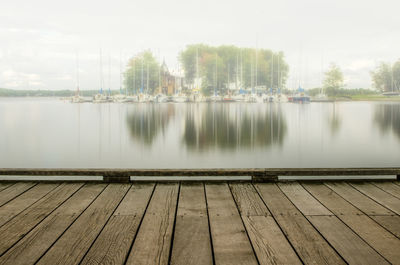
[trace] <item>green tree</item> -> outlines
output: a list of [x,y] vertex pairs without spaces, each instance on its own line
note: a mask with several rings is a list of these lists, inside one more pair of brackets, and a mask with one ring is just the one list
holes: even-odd
[[124,74],[124,84],[127,89],[130,93],[136,94],[141,92],[146,93],[153,94],[159,87],[159,78],[160,64],[155,58],[151,51],[147,50],[138,54],[130,59],[127,64],[126,70]]
[[323,82],[323,86],[328,96],[336,96],[339,90],[343,88],[344,84],[344,79],[343,74],[340,68],[335,63],[331,63],[329,68],[327,72],[325,72],[325,77]]
[[[287,79],[289,67],[285,61],[283,52],[274,53],[270,50],[265,49],[241,48],[230,45],[226,45],[215,47],[202,44],[194,44],[186,47],[186,49],[180,53],[179,58],[185,72],[186,83],[193,84],[197,72],[202,79],[202,88],[210,90],[210,87],[216,86],[218,90],[223,90],[228,88],[228,84],[235,84],[236,87],[247,88],[259,86],[278,88],[283,88]],[[217,64],[217,79],[215,76]]]
[[383,92],[399,91],[400,87],[400,60],[399,60],[392,65],[388,64],[390,63],[381,62],[375,70],[371,72],[372,82],[373,80],[373,86],[377,89]]

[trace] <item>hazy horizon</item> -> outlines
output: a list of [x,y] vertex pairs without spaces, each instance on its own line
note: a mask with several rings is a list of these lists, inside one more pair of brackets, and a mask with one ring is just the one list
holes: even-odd
[[331,62],[338,64],[344,72],[346,88],[371,88],[370,71],[374,69],[378,62],[393,62],[399,59],[400,17],[397,11],[400,5],[397,1],[388,0],[372,3],[358,0],[352,1],[318,1],[314,0],[273,2],[249,0],[244,3],[237,1],[171,1],[167,2],[153,1],[140,2],[136,1],[118,0],[111,3],[72,0],[67,2],[43,0],[33,1],[17,0],[0,3],[2,14],[0,18],[0,87],[12,89],[76,89],[76,52],[79,52],[80,86],[82,90],[93,90],[99,88],[99,49],[103,51],[103,68],[107,87],[109,58],[111,62],[111,89],[119,89],[120,55],[124,66],[128,58],[146,49],[150,49],[161,61],[165,60],[170,69],[178,69],[178,54],[187,44],[202,43],[213,45],[236,45],[242,47],[264,48],[276,51],[283,51],[290,68],[287,87],[293,88],[294,80],[299,80],[304,88],[319,87],[323,72]]

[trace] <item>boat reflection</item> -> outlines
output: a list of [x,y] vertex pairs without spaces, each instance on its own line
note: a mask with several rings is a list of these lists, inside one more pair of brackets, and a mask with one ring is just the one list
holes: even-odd
[[394,103],[388,103],[384,104],[380,104],[375,106],[374,115],[374,123],[377,124],[382,133],[387,133],[391,131],[400,139],[400,104]]

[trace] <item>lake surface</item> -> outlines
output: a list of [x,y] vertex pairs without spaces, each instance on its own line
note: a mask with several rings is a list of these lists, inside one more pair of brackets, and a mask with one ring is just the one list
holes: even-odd
[[309,104],[277,103],[210,103],[120,104],[116,103],[96,104],[90,103],[74,104],[56,99],[22,98],[0,98],[0,167],[11,167],[114,168],[230,168],[285,167],[379,167],[400,166],[400,103],[359,102],[313,103]]

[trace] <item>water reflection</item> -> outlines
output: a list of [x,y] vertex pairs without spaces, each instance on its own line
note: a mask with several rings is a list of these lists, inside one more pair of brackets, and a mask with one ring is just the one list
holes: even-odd
[[127,115],[127,122],[130,133],[133,138],[138,140],[147,145],[151,145],[160,132],[164,134],[168,126],[169,122],[174,115],[175,111],[174,106],[169,104],[142,104],[131,110]]
[[400,138],[400,104],[380,104],[376,106],[375,105],[374,122],[374,123],[378,125],[381,131],[384,133],[391,131],[399,138]]
[[332,106],[332,110],[333,111],[329,112],[327,119],[329,125],[330,131],[332,136],[336,135],[340,130],[342,122],[341,116],[339,114],[336,107],[336,103],[333,103]]
[[212,148],[229,149],[263,147],[267,147],[275,144],[280,146],[283,142],[287,129],[286,121],[283,116],[279,105],[274,105],[264,106],[259,108],[251,106],[227,104],[210,104],[199,111],[195,105],[186,112],[185,123],[183,137],[183,141],[189,150],[203,151]]

